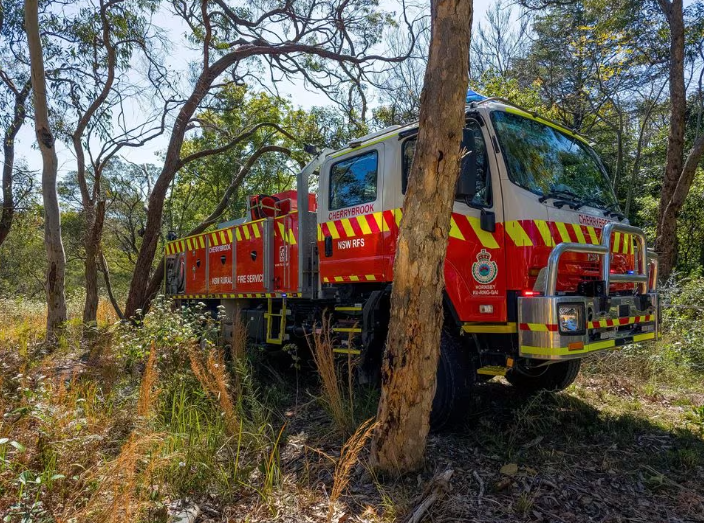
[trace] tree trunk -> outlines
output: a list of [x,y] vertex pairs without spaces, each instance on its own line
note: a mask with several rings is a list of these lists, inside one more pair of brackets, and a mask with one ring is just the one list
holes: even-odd
[[2,181],[2,190],[3,202],[2,213],[0,217],[0,246],[2,245],[10,231],[14,216],[15,206],[13,190],[14,161],[15,145],[15,138],[24,122],[26,114],[25,104],[31,88],[31,82],[27,81],[21,91],[15,92],[14,116],[9,126],[6,130],[3,142],[3,151],[4,155]]
[[670,62],[669,79],[670,101],[670,126],[665,170],[660,200],[656,248],[659,254],[659,271],[662,278],[667,279],[671,273],[676,262],[676,234],[671,233],[676,230],[676,221],[679,209],[671,208],[668,213],[667,210],[682,172],[684,152],[686,105],[686,93],[684,73],[685,37],[682,0],[660,0],[660,4],[670,27]]
[[101,249],[99,256],[102,271],[104,276],[104,280],[107,292],[111,303],[116,314],[120,320],[124,320],[124,315],[114,294],[112,286],[108,263]]
[[86,221],[89,226],[85,234],[85,253],[86,257],[85,262],[84,269],[86,289],[86,295],[83,314],[84,336],[93,331],[97,325],[97,313],[99,300],[98,273],[99,269],[98,262],[101,255],[101,243],[105,212],[105,202],[100,199],[95,207],[91,206],[90,213],[85,209],[87,217]]
[[42,189],[44,208],[44,218],[45,244],[48,262],[46,281],[47,313],[47,324],[46,341],[53,344],[67,319],[67,313],[64,290],[65,276],[65,255],[61,235],[61,221],[57,190],[57,171],[58,165],[54,137],[51,132],[49,123],[45,76],[38,16],[38,0],[25,0],[25,22],[31,66],[31,81],[33,88],[33,96],[36,134],[43,161],[42,178]]
[[94,330],[96,326],[98,303],[98,262],[97,257],[100,251],[98,244],[93,242],[94,234],[96,225],[95,220],[96,213],[94,208],[90,210],[84,206],[84,212],[86,216],[86,228],[84,241],[85,257],[84,267],[85,287],[86,292],[83,312],[84,336],[90,331]]
[[623,119],[619,114],[619,128],[617,132],[617,153],[616,166],[612,182],[612,186],[616,195],[618,192],[618,188],[617,186],[623,170],[624,156],[624,147],[623,124]]
[[384,471],[398,473],[412,470],[421,465],[429,429],[429,417],[435,390],[440,338],[443,321],[444,266],[453,201],[460,163],[460,145],[465,116],[464,104],[468,83],[468,61],[472,12],[472,0],[433,0],[431,4],[432,30],[429,57],[421,100],[419,134],[401,221],[395,261],[389,330],[382,371],[382,392],[378,412],[379,425],[372,444],[372,459],[375,466]]
[[624,213],[627,219],[631,220],[631,208],[635,186],[639,172],[644,138],[644,134],[649,114],[648,112],[644,118],[640,128],[635,157],[627,192],[627,198]]
[[[95,114],[108,98],[114,82],[116,65],[116,49],[111,41],[110,24],[107,13],[108,9],[107,5],[101,1],[100,6],[100,17],[102,24],[102,38],[107,60],[105,81],[98,94],[82,114],[72,135],[74,151],[76,155],[77,177],[84,211],[86,227],[85,226],[84,245],[86,258],[84,265],[86,292],[83,315],[84,337],[95,331],[99,298],[98,291],[98,257],[101,252],[100,244],[102,237],[105,209],[105,203],[101,199],[101,182],[102,170],[107,160],[102,160],[102,164],[93,165],[94,175],[92,191],[89,187],[86,175],[86,161],[83,141],[85,132]],[[76,109],[80,112],[80,108],[77,104]]]

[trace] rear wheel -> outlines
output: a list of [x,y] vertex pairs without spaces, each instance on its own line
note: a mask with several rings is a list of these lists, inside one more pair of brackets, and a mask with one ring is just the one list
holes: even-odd
[[452,421],[458,420],[462,411],[466,411],[471,395],[471,389],[476,380],[476,366],[469,349],[460,342],[457,336],[453,335],[447,328],[443,328],[441,336],[440,351],[437,374],[437,387],[431,410],[430,423],[432,429],[436,430],[441,428]]
[[519,363],[514,368],[507,372],[506,379],[510,384],[519,389],[526,392],[536,392],[541,390],[556,391],[563,390],[573,383],[578,375],[581,364],[581,359],[575,359],[556,363],[540,367],[535,367],[531,368]]

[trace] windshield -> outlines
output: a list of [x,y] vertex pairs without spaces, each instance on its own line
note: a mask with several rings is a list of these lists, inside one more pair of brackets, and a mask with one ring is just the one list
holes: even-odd
[[608,178],[594,152],[586,145],[579,140],[542,123],[510,113],[495,110],[491,116],[506,163],[510,180],[520,186],[540,195],[581,201],[582,203],[604,208],[614,207],[617,203]]

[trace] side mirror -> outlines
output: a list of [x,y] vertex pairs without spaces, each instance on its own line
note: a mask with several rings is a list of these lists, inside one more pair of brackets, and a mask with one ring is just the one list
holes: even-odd
[[332,257],[333,253],[333,240],[331,236],[325,236],[324,241],[324,253],[325,257]]
[[482,208],[480,216],[480,228],[485,231],[493,233],[496,229],[495,216],[494,212],[483,209]]

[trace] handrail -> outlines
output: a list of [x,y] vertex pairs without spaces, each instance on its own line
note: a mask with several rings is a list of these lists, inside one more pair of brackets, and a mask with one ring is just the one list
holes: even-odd
[[650,263],[650,268],[653,285],[652,290],[657,289],[658,278],[659,274],[658,272],[659,268],[659,261],[658,254],[654,251],[649,249],[647,252],[648,259]]
[[567,252],[573,252],[587,254],[594,254],[604,256],[608,256],[609,250],[602,245],[598,245],[564,242],[555,246],[551,252],[548,259],[546,281],[546,296],[555,296],[556,294],[559,261],[562,255]]
[[[603,257],[602,262],[602,279],[605,283],[605,287],[607,294],[610,286],[610,281],[621,283],[637,283],[641,294],[646,294],[648,291],[648,272],[647,247],[645,235],[641,229],[628,225],[614,222],[610,222],[604,226],[602,230],[601,245],[607,249],[608,255]],[[638,252],[640,259],[640,263],[636,263],[634,274],[625,274],[613,275],[610,273],[611,267],[611,257],[610,252],[611,238],[614,232],[631,235],[635,238],[638,244]]]
[[[602,278],[605,283],[605,289],[608,294],[610,283],[638,283],[640,294],[646,294],[650,288],[650,276],[654,276],[653,291],[656,287],[657,283],[658,261],[657,254],[647,249],[644,232],[634,226],[612,222],[604,226],[600,245],[565,242],[555,245],[548,258],[545,290],[546,296],[556,296],[559,262],[562,255],[568,252],[587,254],[593,254],[601,256],[602,272]],[[632,235],[637,240],[639,261],[633,274],[611,274],[611,237],[616,232]]]

